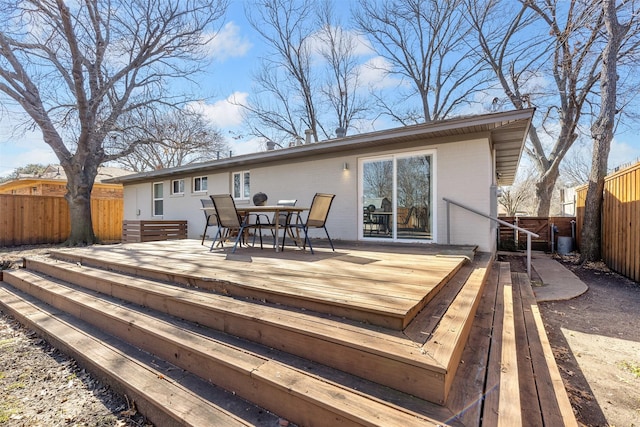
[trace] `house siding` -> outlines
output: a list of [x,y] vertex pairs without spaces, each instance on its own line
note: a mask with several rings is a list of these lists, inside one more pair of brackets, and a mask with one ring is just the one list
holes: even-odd
[[[362,150],[336,155],[320,156],[297,161],[275,162],[248,168],[240,166],[197,176],[208,176],[208,193],[192,193],[192,174],[154,182],[164,182],[164,219],[188,221],[189,238],[200,238],[204,227],[204,217],[202,213],[200,199],[215,193],[231,193],[231,173],[249,169],[251,173],[251,194],[262,192],[268,194],[268,204],[274,204],[281,199],[298,199],[298,206],[309,206],[315,193],[320,192],[336,194],[327,225],[332,239],[358,240],[360,213],[358,199],[358,159],[378,155],[420,150],[432,150],[436,161],[434,189],[436,194],[435,233],[437,243],[446,243],[447,233],[446,207],[441,197],[448,197],[488,214],[492,211],[490,193],[494,170],[488,135],[459,142],[444,141],[436,144],[432,140],[429,145],[417,143],[395,146],[393,150]],[[493,239],[488,220],[458,208],[451,208],[451,244],[477,244],[480,250],[491,250]],[[125,219],[153,219],[151,206],[152,182],[125,185]],[[185,178],[185,195],[170,196],[171,180]],[[323,237],[323,231],[312,230],[312,236]],[[237,205],[252,203],[250,200],[238,200]],[[342,170],[345,162],[349,165],[348,171]],[[211,238],[215,230],[208,230],[208,234]]]
[[[446,243],[447,233],[447,219],[446,204],[441,199],[445,197],[487,214],[491,214],[491,186],[493,182],[493,161],[488,138],[482,138],[443,145],[439,151],[438,162],[438,227],[439,243]],[[492,236],[490,220],[458,207],[451,205],[450,210],[450,244],[478,244],[481,251],[491,251],[495,240]]]

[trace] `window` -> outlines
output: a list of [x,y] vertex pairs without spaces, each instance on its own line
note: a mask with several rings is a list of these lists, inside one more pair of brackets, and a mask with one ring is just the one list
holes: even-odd
[[236,199],[249,199],[250,195],[250,171],[234,172],[233,175],[233,197]]
[[163,183],[153,183],[153,216],[163,216]]
[[208,189],[208,181],[206,176],[202,176],[204,177],[195,177],[193,180],[193,191],[196,192],[206,192]]
[[172,180],[172,194],[175,195],[180,195],[184,194],[184,179],[180,179],[176,180]]

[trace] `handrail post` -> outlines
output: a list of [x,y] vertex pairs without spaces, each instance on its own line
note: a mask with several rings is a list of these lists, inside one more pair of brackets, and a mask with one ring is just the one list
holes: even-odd
[[530,281],[531,279],[531,244],[531,235],[527,233],[527,274]]
[[447,244],[450,244],[450,204],[448,200],[445,200],[446,206],[447,226]]

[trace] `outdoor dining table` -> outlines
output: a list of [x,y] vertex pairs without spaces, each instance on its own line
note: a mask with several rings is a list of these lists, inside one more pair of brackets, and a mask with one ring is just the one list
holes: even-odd
[[280,249],[278,242],[280,228],[284,228],[286,234],[286,226],[287,224],[281,227],[279,219],[281,213],[286,213],[288,221],[293,215],[291,214],[299,214],[302,212],[309,210],[309,208],[305,207],[281,205],[270,205],[254,206],[256,205],[246,206],[241,205],[236,207],[237,212],[241,215],[269,213],[273,213],[275,220],[273,225],[276,240],[275,249],[278,253]]

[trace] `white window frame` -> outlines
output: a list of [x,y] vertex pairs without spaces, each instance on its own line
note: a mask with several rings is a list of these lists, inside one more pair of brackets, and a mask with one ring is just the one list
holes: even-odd
[[[152,213],[154,217],[159,217],[163,216],[164,208],[164,182],[154,182],[152,185]],[[161,202],[161,209],[162,211],[159,215],[156,211],[156,202]],[[159,186],[161,190],[161,197],[156,197],[156,187]]]
[[[184,179],[176,179],[171,181],[171,195],[184,195],[184,187],[185,189],[184,183]],[[176,191],[176,184],[178,184],[178,191]]]
[[[250,171],[246,170],[247,171],[238,171],[232,173],[232,194],[235,200],[249,200],[250,196],[250,189],[251,185],[250,180]],[[236,183],[236,176],[240,177],[239,178],[239,188],[237,188]],[[249,189],[245,188],[245,182],[247,178],[249,183]]]
[[[192,181],[193,188],[193,192],[196,193],[206,193],[208,190],[208,177],[206,176],[197,176],[199,177],[194,177]],[[203,189],[203,185],[204,183],[204,187]]]

